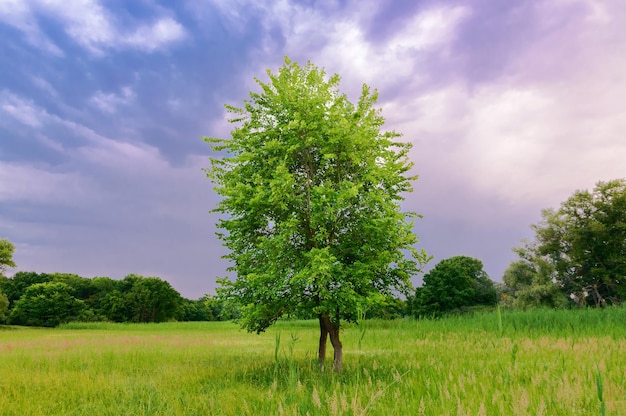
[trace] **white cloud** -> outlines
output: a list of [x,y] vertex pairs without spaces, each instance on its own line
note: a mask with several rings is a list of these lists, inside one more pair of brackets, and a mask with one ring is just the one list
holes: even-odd
[[[470,6],[435,5],[407,18],[382,42],[370,42],[365,29],[379,6],[374,2],[361,2],[358,7],[348,7],[341,13],[330,13],[322,7],[309,8],[284,1],[254,3],[265,11],[262,23],[268,33],[279,27],[284,45],[278,43],[268,34],[256,65],[245,75],[247,82],[266,68],[280,65],[276,50],[298,60],[311,59],[314,63],[343,76],[342,90],[358,95],[362,81],[384,92],[396,89],[382,104],[388,127],[400,132],[415,143],[413,154],[417,172],[442,185],[443,189],[485,196],[520,211],[556,205],[575,189],[592,186],[596,181],[626,176],[626,141],[622,133],[626,130],[626,115],[623,110],[623,98],[626,94],[626,55],[622,51],[626,36],[621,26],[626,18],[626,10],[616,2],[595,0],[544,0],[532,4],[537,21],[527,23],[540,27],[542,36],[533,38],[504,64],[503,76],[471,85],[458,71],[447,83],[429,85],[428,81],[438,78],[425,63],[433,55],[448,60],[460,24],[475,14]],[[247,23],[240,1],[229,8],[222,2],[217,2],[233,25]],[[222,132],[228,130],[219,120],[214,127]],[[467,48],[481,47],[464,43]]]
[[47,113],[42,109],[38,107],[31,101],[5,90],[0,93],[0,109],[6,114],[23,124],[28,126],[37,128],[42,125],[42,119],[45,118]]
[[[377,1],[355,1],[349,6],[341,7],[337,2],[329,1],[311,8],[286,0],[254,3],[261,11],[254,14],[265,28],[260,51],[253,57],[254,64],[244,76],[244,84],[253,88],[252,78],[281,63],[282,54],[303,63],[308,60],[332,73],[339,73],[342,77],[342,89],[352,95],[359,94],[364,82],[383,91],[401,85],[411,84],[414,88],[425,81],[424,74],[420,69],[420,64],[431,54],[446,55],[461,22],[471,14],[471,9],[463,6],[437,6],[423,9],[396,28],[385,42],[376,42],[369,39],[365,28],[381,7]],[[211,3],[217,6],[233,27],[244,27],[252,17],[244,11],[247,2],[238,1],[233,4],[215,0]],[[281,34],[278,45],[274,35],[277,28]],[[280,54],[275,53],[279,47]]]
[[[626,94],[626,55],[619,52],[626,41],[626,33],[615,29],[617,22],[589,17],[598,14],[597,9],[590,8],[567,21],[559,30],[552,30],[515,56],[506,69],[507,76],[469,87],[460,80],[424,95],[411,97],[410,92],[385,105],[384,114],[390,115],[390,121],[416,143],[412,154],[417,163],[417,171],[443,183],[442,187],[450,189],[462,188],[468,193],[488,195],[521,210],[531,209],[538,213],[540,208],[555,207],[576,189],[591,188],[596,181],[626,176],[626,141],[623,133],[626,129],[626,114],[623,110],[623,98]],[[552,13],[563,12],[557,8]]]
[[142,23],[128,30],[124,30],[114,17],[103,5],[99,0],[3,0],[0,4],[0,21],[10,25],[20,30],[31,44],[57,55],[64,54],[43,32],[37,22],[38,15],[43,15],[56,21],[61,24],[68,37],[95,55],[102,55],[106,49],[137,49],[149,52],[164,48],[173,43],[182,40],[186,35],[185,29],[177,22],[171,18],[165,17],[148,24]]
[[31,78],[33,82],[33,84],[41,90],[54,97],[58,97],[58,93],[54,87],[46,80],[40,77],[36,76],[32,76]]
[[139,27],[135,32],[125,37],[124,43],[125,43],[135,48],[144,50],[150,52],[171,43],[179,41],[186,37],[186,30],[177,22],[170,18],[165,18],[159,20],[153,24]]
[[122,88],[119,94],[109,93],[105,93],[99,90],[89,99],[90,103],[106,113],[112,114],[117,111],[118,107],[130,104],[135,99],[136,95],[131,87],[127,86]]
[[63,25],[66,32],[71,38],[82,46],[94,53],[102,53],[101,47],[113,44],[118,36],[112,22],[112,18],[97,0],[65,1],[67,0],[35,0],[33,3],[34,8],[38,11],[51,16],[59,20]]
[[39,27],[29,1],[21,0],[2,0],[0,3],[0,21],[13,27],[21,31],[24,35],[28,43],[34,46],[44,50],[54,55],[63,56],[62,50],[55,44],[45,36]]

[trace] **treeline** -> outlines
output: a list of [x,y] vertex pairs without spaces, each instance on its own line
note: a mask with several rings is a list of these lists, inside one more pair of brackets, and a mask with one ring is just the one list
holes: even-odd
[[[362,311],[362,318],[438,317],[447,314],[463,313],[496,306],[524,309],[538,307],[557,308],[620,305],[626,300],[626,180],[621,179],[598,183],[592,191],[577,191],[558,208],[542,211],[542,221],[532,226],[536,237],[514,250],[519,259],[512,262],[499,283],[492,281],[484,270],[480,260],[466,256],[457,256],[442,260],[423,277],[423,285],[402,299],[390,293],[369,299]],[[229,320],[240,316],[238,307],[219,297],[207,296],[197,300],[185,299],[165,281],[155,277],[144,277],[132,274],[119,281],[104,277],[88,279],[73,274],[18,272],[11,279],[1,276],[7,267],[16,267],[12,260],[14,247],[7,239],[0,239],[0,322],[19,325],[54,326],[64,322],[76,321],[144,322]],[[290,318],[304,319],[317,318],[303,310]]]
[[51,274],[19,271],[11,279],[0,275],[0,323],[19,325],[52,327],[71,321],[100,321],[141,323],[171,321],[209,321],[234,319],[238,313],[217,298],[207,295],[197,300],[184,299],[168,282],[156,277],[147,277],[131,274],[120,280],[115,280],[108,277],[85,278],[72,274],[55,273]]

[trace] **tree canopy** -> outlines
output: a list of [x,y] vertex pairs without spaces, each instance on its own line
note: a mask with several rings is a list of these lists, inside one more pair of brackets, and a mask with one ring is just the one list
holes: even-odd
[[79,317],[86,309],[84,302],[75,298],[71,293],[71,287],[65,283],[61,282],[47,282],[43,283],[38,283],[28,287],[23,295],[15,304],[10,316],[11,324],[51,327],[57,326],[60,324]]
[[415,316],[440,316],[446,313],[461,311],[465,308],[481,305],[495,305],[497,301],[496,290],[493,282],[483,269],[482,261],[468,256],[456,256],[443,260],[424,276],[423,285],[416,292],[412,308]]
[[581,305],[588,304],[599,306],[622,303],[626,296],[626,180],[620,179],[606,182],[598,182],[592,191],[583,190],[574,192],[572,196],[562,203],[559,209],[547,209],[542,212],[542,221],[532,227],[535,232],[535,241],[526,243],[519,253],[527,253],[521,259],[532,264],[534,268],[543,267],[539,262],[545,262],[551,269],[550,275],[543,278],[543,283],[551,282],[557,285],[561,292]]
[[241,304],[241,324],[250,331],[261,332],[282,316],[303,311],[316,314],[320,323],[319,360],[323,366],[328,334],[335,352],[335,369],[341,369],[342,347],[338,336],[341,320],[353,321],[372,304],[383,301],[393,290],[406,291],[411,287],[410,279],[427,259],[425,252],[416,250],[417,237],[413,232],[413,219],[417,214],[402,211],[400,205],[404,193],[412,191],[410,171],[412,164],[408,159],[410,144],[398,141],[399,133],[380,131],[385,121],[379,109],[374,108],[378,94],[364,84],[356,105],[338,90],[339,75],[330,76],[310,63],[303,67],[287,58],[277,74],[267,70],[269,82],[257,81],[261,92],[251,92],[243,107],[225,106],[235,117],[229,121],[239,124],[231,131],[231,139],[205,138],[219,155],[211,158],[211,167],[205,170],[222,199],[214,211],[223,214],[218,224],[222,231],[218,233],[228,250],[236,280],[221,279],[220,295]]

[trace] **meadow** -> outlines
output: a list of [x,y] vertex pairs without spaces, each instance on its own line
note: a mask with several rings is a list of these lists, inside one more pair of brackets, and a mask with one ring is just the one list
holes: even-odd
[[345,326],[341,334],[344,347],[344,371],[338,375],[329,369],[319,370],[315,359],[318,336],[317,321],[282,321],[261,335],[249,334],[229,322],[141,324],[70,324],[54,329],[0,327],[0,414],[4,416],[53,415],[461,415],[626,415],[626,307],[597,310],[487,312],[435,320],[366,321]]

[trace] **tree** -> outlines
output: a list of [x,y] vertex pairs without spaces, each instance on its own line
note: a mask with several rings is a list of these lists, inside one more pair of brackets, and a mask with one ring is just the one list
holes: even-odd
[[174,318],[177,314],[182,299],[179,293],[167,282],[155,277],[145,277],[132,274],[127,276],[123,279],[122,284],[126,283],[130,283],[130,288],[124,295],[129,313],[130,322],[162,322]]
[[0,324],[5,322],[7,318],[8,314],[9,306],[9,302],[7,296],[0,291]]
[[494,284],[483,269],[483,265],[480,260],[466,256],[456,256],[443,260],[424,276],[423,286],[416,291],[413,307],[413,313],[417,316],[440,316],[446,313],[460,311],[469,307],[481,305],[495,305],[497,301],[496,290]]
[[17,267],[13,260],[13,258],[15,247],[8,239],[4,238],[5,239],[0,239],[0,276],[4,274],[7,268],[12,268]]
[[356,321],[360,311],[381,301],[395,289],[406,293],[411,286],[410,279],[427,259],[426,253],[414,249],[418,237],[412,231],[414,213],[401,212],[400,205],[404,193],[412,191],[408,153],[411,145],[396,140],[400,134],[380,131],[385,120],[376,108],[377,93],[364,84],[358,104],[353,104],[338,90],[339,76],[326,77],[326,73],[309,63],[304,68],[286,58],[284,65],[276,74],[268,70],[269,83],[256,80],[262,92],[252,93],[242,108],[225,106],[235,117],[229,121],[241,124],[232,131],[230,139],[205,138],[215,152],[226,152],[211,158],[211,167],[205,171],[222,199],[214,211],[224,215],[217,225],[224,231],[217,233],[231,253],[224,257],[231,260],[236,280],[221,279],[220,295],[241,305],[241,325],[249,331],[262,332],[284,314],[312,313],[318,317],[320,327],[319,362],[323,367],[328,336],[334,349],[334,368],[339,371],[342,365],[342,346],[339,333],[341,321]]
[[96,315],[101,319],[116,322],[127,322],[129,314],[125,299],[121,291],[122,282],[119,280],[114,280],[108,277],[96,277],[91,280],[91,284],[95,292],[86,303],[90,306]]
[[114,280],[107,277],[93,278],[92,286],[95,293],[90,296],[90,302],[96,314],[105,319],[116,322],[163,322],[180,316],[183,311],[181,311],[182,297],[169,283],[156,277],[147,277],[131,274],[120,280]]
[[408,315],[408,302],[393,295],[387,295],[384,304],[380,304],[377,308],[366,311],[365,315],[365,319],[383,319],[388,320],[401,318]]
[[503,275],[504,289],[510,297],[509,306],[520,308],[539,307],[562,308],[568,306],[568,301],[558,285],[554,282],[555,276],[555,270],[553,264],[540,256],[536,256],[536,248],[528,243],[526,247],[514,249],[520,259],[511,263]]
[[183,298],[180,305],[176,319],[179,321],[213,321],[217,320],[210,309],[202,299],[194,300]]
[[622,303],[626,297],[626,180],[620,179],[606,182],[598,182],[592,191],[577,191],[561,205],[558,210],[548,209],[542,212],[543,221],[531,227],[535,232],[535,242],[526,245],[526,249],[534,254],[535,261],[545,261],[554,268],[554,280],[566,296],[571,297],[581,305],[590,303],[597,306]]
[[93,279],[85,278],[74,274],[58,273],[54,273],[50,275],[51,280],[66,283],[72,290],[72,295],[78,299],[88,302],[88,303],[92,301],[97,292],[97,288],[93,285]]
[[241,315],[238,304],[232,302],[219,296],[212,296],[207,294],[200,299],[204,305],[211,313],[213,320],[221,321],[234,320],[238,319]]
[[67,284],[60,282],[47,282],[34,284],[28,287],[23,295],[15,304],[11,312],[10,319],[10,324],[51,327],[55,327],[62,323],[77,319],[86,309],[85,303],[72,296],[71,289]]
[[42,273],[19,271],[11,278],[0,278],[0,285],[3,292],[8,298],[10,305],[9,307],[12,308],[15,302],[22,297],[26,290],[31,286],[35,284],[48,282],[52,280],[51,276],[45,273]]

